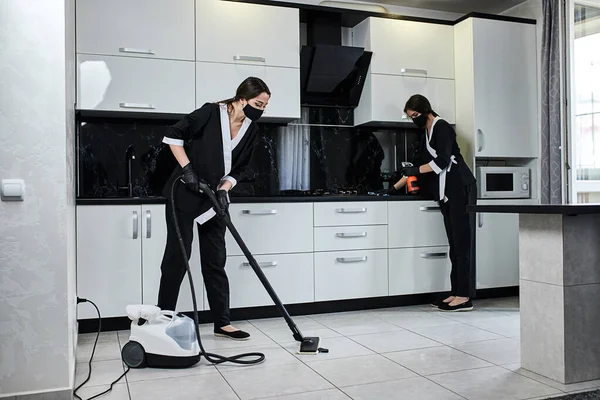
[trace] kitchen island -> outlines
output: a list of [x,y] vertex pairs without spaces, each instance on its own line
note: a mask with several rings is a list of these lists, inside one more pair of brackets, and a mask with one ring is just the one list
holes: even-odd
[[481,205],[469,207],[469,211],[484,214],[519,214],[519,267],[521,334],[521,367],[564,384],[600,379],[600,307],[598,303],[600,296],[600,205]]

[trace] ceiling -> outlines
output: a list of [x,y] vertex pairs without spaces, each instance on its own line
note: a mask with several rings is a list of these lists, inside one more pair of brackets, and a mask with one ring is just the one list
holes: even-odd
[[525,1],[526,0],[360,0],[367,3],[389,4],[390,5],[410,7],[450,12],[461,13],[477,12],[497,14]]

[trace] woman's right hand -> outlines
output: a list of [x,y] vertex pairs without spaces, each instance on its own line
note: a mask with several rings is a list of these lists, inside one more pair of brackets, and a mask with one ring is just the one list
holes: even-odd
[[199,183],[199,179],[190,162],[182,168],[183,174],[182,181],[186,186],[189,190],[195,193],[200,193]]

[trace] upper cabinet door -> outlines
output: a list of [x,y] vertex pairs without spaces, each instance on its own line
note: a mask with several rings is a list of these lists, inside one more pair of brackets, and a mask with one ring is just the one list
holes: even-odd
[[538,128],[536,36],[535,25],[501,21],[486,20],[473,18],[474,101],[474,126],[476,138],[475,155],[481,157],[538,157]]
[[76,14],[77,48],[78,53],[140,57],[152,57],[165,59],[186,60],[194,60],[195,55],[194,40],[194,0],[101,0],[77,0]]
[[298,9],[214,0],[204,0],[196,2],[196,60],[223,63],[235,63],[299,68],[300,34]]
[[369,18],[354,29],[354,45],[363,47],[373,52],[371,67],[371,73],[413,76],[448,79],[454,79],[454,26],[380,18]]

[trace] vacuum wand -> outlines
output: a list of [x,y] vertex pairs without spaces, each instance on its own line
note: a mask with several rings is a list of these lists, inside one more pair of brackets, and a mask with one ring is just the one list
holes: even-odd
[[199,186],[201,192],[208,197],[215,211],[219,217],[223,218],[230,232],[246,257],[249,263],[288,325],[293,334],[294,339],[301,343],[300,353],[309,353],[313,354],[319,352],[327,352],[327,349],[323,349],[319,348],[319,337],[304,337],[297,326],[294,322],[260,267],[241,237],[231,220],[229,216],[221,207],[217,199],[215,194],[208,184],[200,181]]

